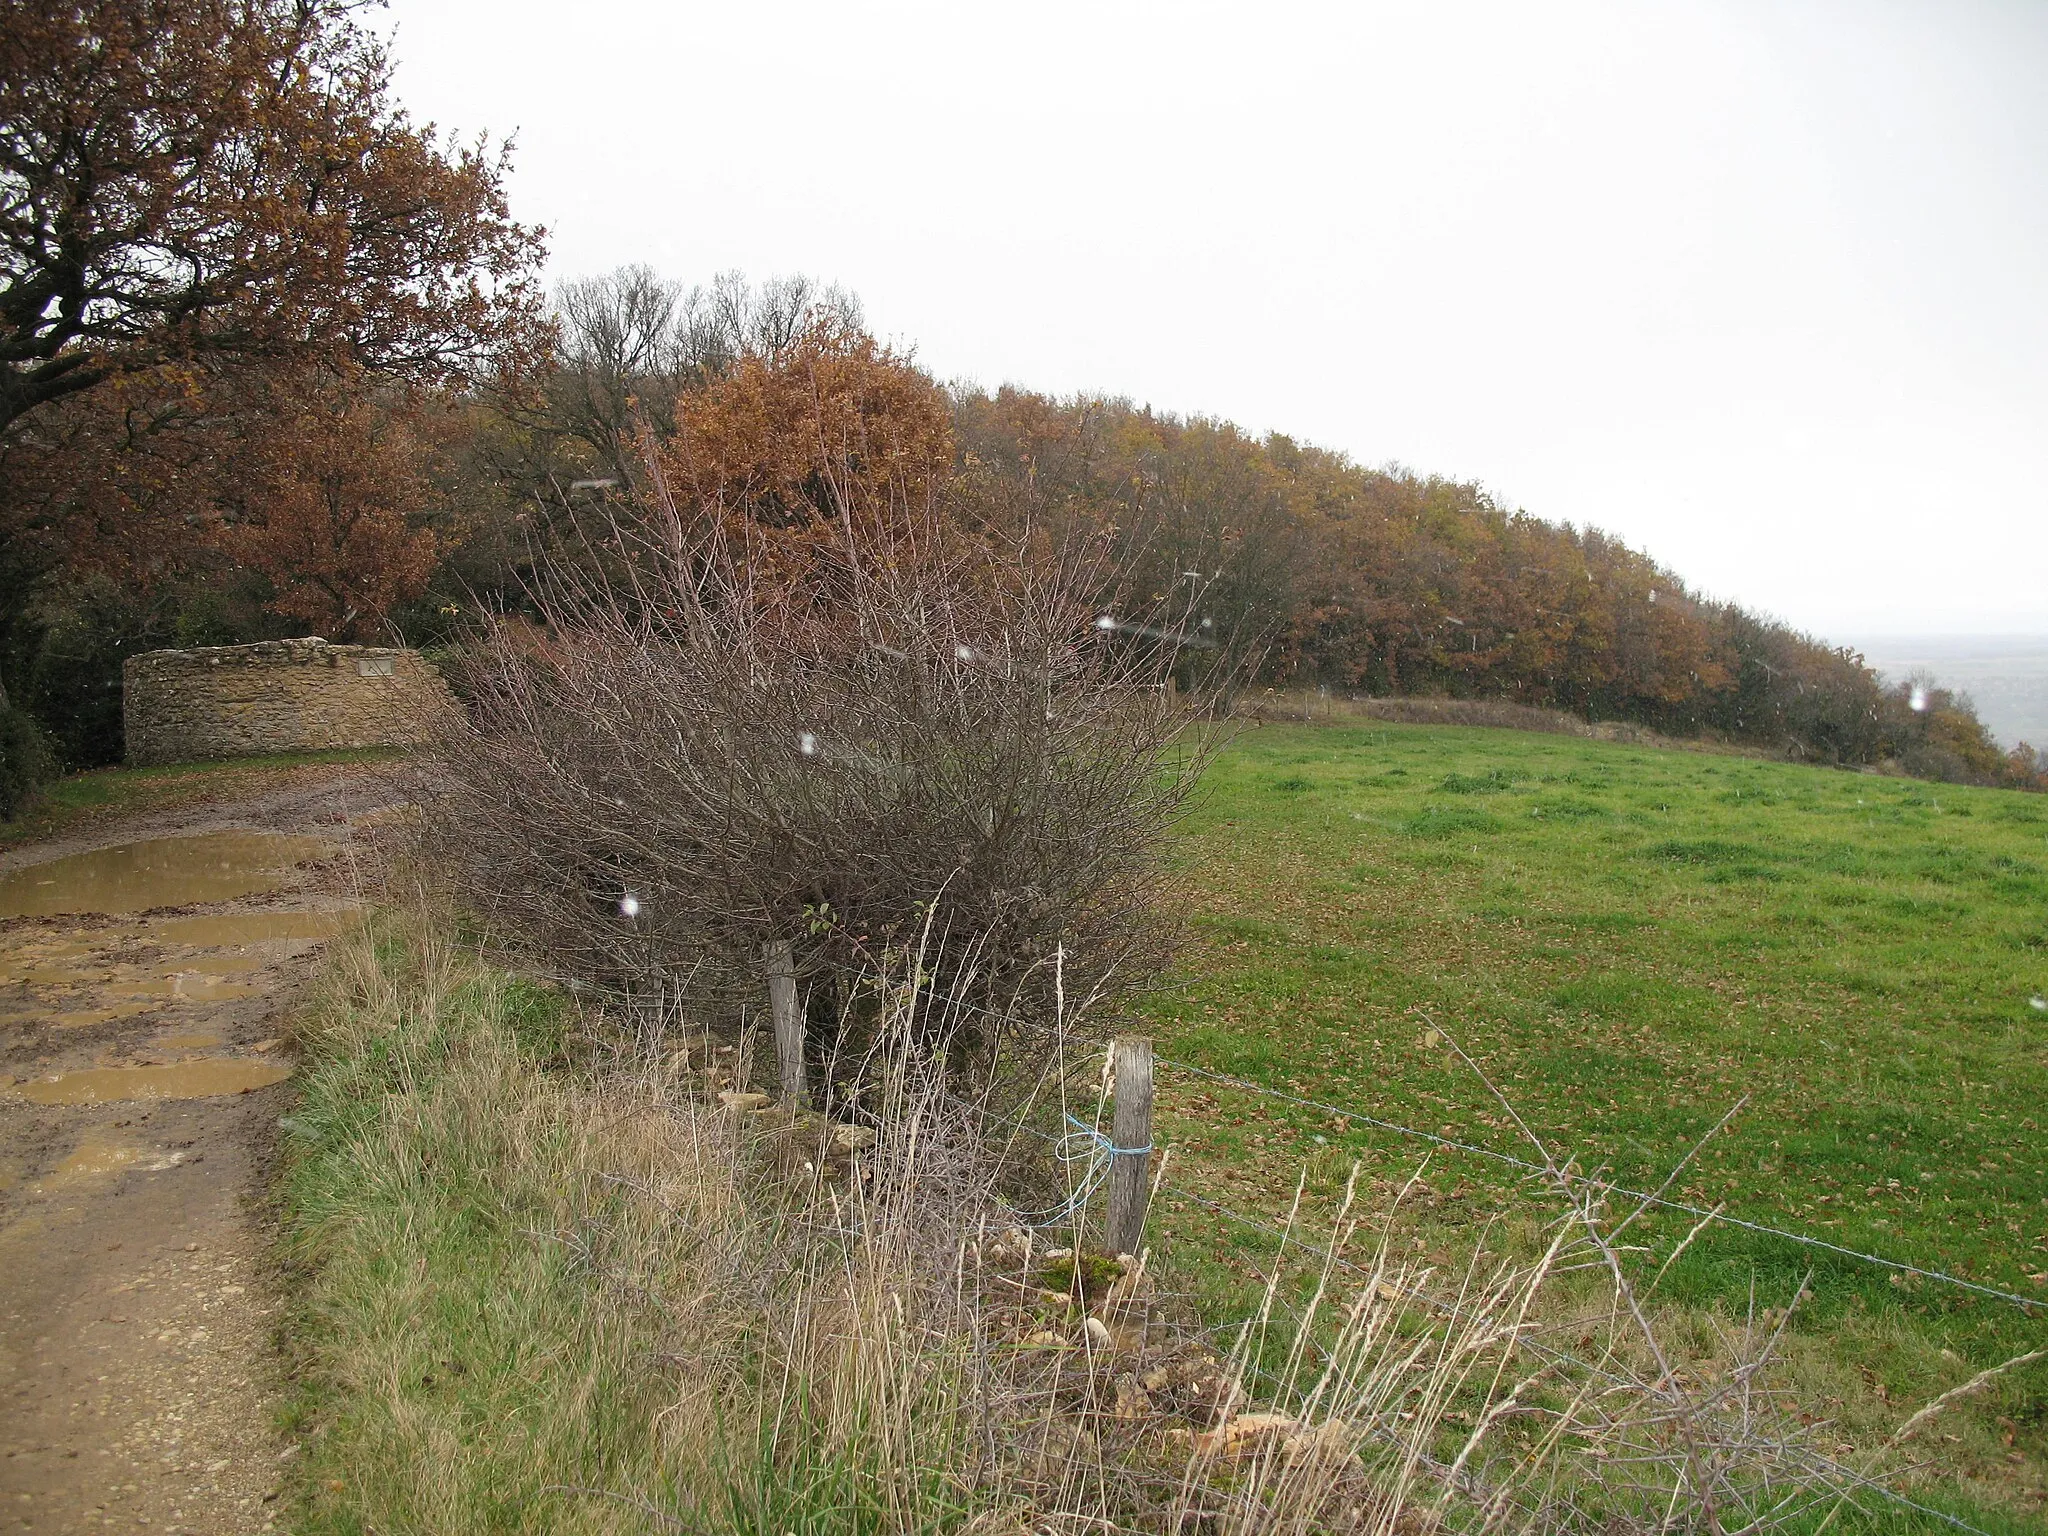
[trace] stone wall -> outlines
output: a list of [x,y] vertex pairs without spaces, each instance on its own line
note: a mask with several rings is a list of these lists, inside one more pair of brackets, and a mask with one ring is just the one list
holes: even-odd
[[124,661],[124,723],[127,763],[144,765],[369,746],[418,744],[431,736],[437,716],[456,707],[443,679],[414,651],[326,643],[309,639],[138,654]]

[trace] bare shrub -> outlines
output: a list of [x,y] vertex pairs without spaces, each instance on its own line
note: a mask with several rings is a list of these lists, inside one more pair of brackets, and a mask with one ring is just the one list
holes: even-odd
[[634,999],[648,1018],[734,1018],[761,998],[763,945],[793,944],[817,1061],[828,1069],[868,1048],[876,1011],[859,984],[885,954],[922,942],[954,1023],[956,1061],[988,1060],[1007,1017],[1023,1013],[1077,1031],[1156,971],[1169,946],[1156,845],[1214,747],[1214,734],[1189,728],[1205,699],[1165,685],[1182,639],[1162,615],[1105,611],[1119,587],[1100,540],[1056,543],[1029,525],[1004,525],[957,504],[842,501],[837,522],[780,542],[723,508],[663,491],[651,522],[595,529],[588,557],[551,566],[533,592],[542,626],[500,620],[479,635],[457,671],[467,714],[449,733],[427,796],[431,823],[485,916],[560,973]]

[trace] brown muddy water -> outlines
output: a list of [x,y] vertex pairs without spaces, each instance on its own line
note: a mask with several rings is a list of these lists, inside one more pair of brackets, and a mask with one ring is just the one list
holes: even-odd
[[[257,972],[275,963],[278,944],[334,932],[343,913],[246,911],[174,917],[103,928],[33,928],[0,938],[0,990],[25,992],[29,1008],[5,1016],[17,1024],[80,1031],[133,1018],[250,997],[260,990]],[[234,900],[277,891],[302,866],[335,854],[336,845],[322,838],[238,830],[224,830],[117,845],[28,866],[0,878],[0,918],[121,915]],[[84,1067],[35,1075],[0,1092],[34,1104],[57,1106],[204,1098],[245,1093],[283,1080],[292,1069],[270,1058],[202,1056],[182,1061]],[[225,1043],[218,1032],[189,1030],[157,1037],[156,1048],[203,1051]]]
[[80,1143],[55,1169],[47,1184],[57,1185],[116,1172],[142,1160],[145,1155],[144,1150],[134,1143],[112,1139],[102,1134],[89,1133]]
[[349,916],[345,911],[323,911],[249,912],[157,920],[150,923],[148,932],[163,942],[206,947],[251,944],[285,940],[312,940],[329,938],[339,931]]
[[335,852],[334,845],[320,838],[226,829],[184,837],[160,838],[81,853],[0,875],[0,918],[92,913],[127,914],[159,908],[221,902],[277,889],[292,869]]
[[265,1060],[234,1058],[208,1058],[170,1064],[91,1069],[53,1074],[18,1085],[11,1091],[30,1102],[48,1105],[83,1105],[125,1100],[189,1099],[246,1092],[281,1081],[290,1074],[290,1066]]

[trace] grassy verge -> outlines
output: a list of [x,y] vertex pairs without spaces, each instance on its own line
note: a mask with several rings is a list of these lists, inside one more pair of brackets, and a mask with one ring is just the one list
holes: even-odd
[[[1683,1199],[2048,1299],[2048,1014],[2029,1000],[2048,993],[2048,807],[2041,797],[1543,735],[1473,729],[1341,725],[1251,730],[1217,765],[1177,850],[1196,917],[1181,983],[1151,1006],[1161,1054],[1429,1131],[1525,1155],[1529,1148],[1447,1039],[1453,1035],[1549,1144],[1642,1189],[1655,1185],[1739,1098],[1749,1104],[1679,1181]],[[1725,1228],[1698,1240],[1664,1282],[1672,1300],[1709,1317],[1786,1303],[1810,1270],[1815,1293],[1796,1321],[1795,1351],[1821,1412],[1874,1431],[1981,1368],[2048,1341],[2043,1315]],[[1372,1175],[1400,1180],[1420,1145],[1161,1069],[1161,1136],[1176,1148],[1161,1231],[1219,1302],[1255,1285],[1273,1239],[1213,1217],[1185,1191],[1268,1217],[1287,1208],[1298,1164],[1326,1196],[1361,1157]],[[1986,1499],[2039,1515],[2048,1500],[2048,1365],[2015,1372],[1946,1429],[1932,1463]],[[1423,1200],[1435,1241],[1452,1248],[1525,1193],[1494,1164],[1438,1152]],[[1669,1251],[1686,1219],[1647,1222],[1643,1240]]]
[[[1764,1359],[1774,1322],[1730,1330],[1686,1312],[1663,1340],[1632,1332],[1571,1222],[1521,1232],[1550,1256],[1534,1266],[1503,1259],[1504,1228],[1447,1273],[1390,1221],[1351,1252],[1357,1271],[1326,1271],[1307,1247],[1286,1253],[1287,1284],[1248,1299],[1217,1296],[1223,1338],[1250,1312],[1270,1318],[1218,1356],[1190,1325],[1151,1331],[1144,1280],[1035,1248],[991,1199],[964,1131],[914,1102],[888,1110],[868,1171],[819,1186],[800,1129],[727,1111],[706,1090],[724,1068],[672,1046],[657,1059],[625,1050],[556,994],[485,964],[458,942],[451,918],[387,913],[337,943],[302,1027],[301,1099],[285,1119],[281,1203],[293,1301],[280,1333],[294,1364],[297,1528],[310,1532],[639,1531],[1019,1533],[1043,1529],[1349,1532],[1449,1528],[1556,1530],[1560,1490],[1613,1532],[1655,1527],[1707,1447],[1725,1495],[1761,1487],[1802,1512],[1778,1529],[1818,1529],[1831,1502],[1811,1481],[1811,1450],[1830,1453],[1840,1431],[1814,1424],[1763,1365],[1735,1412],[1723,1388],[1733,1362]],[[1168,1218],[1160,1232],[1169,1292],[1203,1260]],[[1831,1530],[1932,1531],[1939,1521],[1869,1518],[1851,1508]],[[1553,1368],[1560,1347],[1583,1365]]]
[[789,1533],[953,1530],[988,1503],[973,1468],[971,1368],[940,1308],[923,1307],[947,1250],[868,1205],[862,1241],[846,1242],[846,1218],[784,1197],[785,1146],[704,1095],[677,1092],[677,1066],[612,1056],[573,1032],[578,1017],[559,996],[486,965],[454,943],[451,922],[386,914],[334,948],[323,992],[305,1019],[302,1101],[285,1120],[284,1239],[297,1301],[281,1332],[300,1384],[287,1426],[300,1443],[300,1530],[624,1532],[681,1528]]
[[0,823],[0,849],[34,843],[133,816],[211,800],[244,797],[283,785],[295,774],[327,766],[387,760],[396,755],[391,749],[369,748],[302,754],[284,754],[222,761],[143,768],[106,768],[69,775],[43,787],[20,816]]
[[657,1150],[660,1129],[641,1115],[609,1125],[589,1098],[541,1069],[565,1048],[570,1014],[559,998],[466,958],[425,925],[394,927],[343,939],[304,1031],[303,1099],[286,1121],[286,1253],[301,1283],[295,1312],[282,1332],[302,1384],[287,1427],[303,1437],[300,1525],[306,1531],[639,1530],[645,1521],[593,1490],[659,1485],[651,1425],[660,1370],[646,1355],[653,1335],[629,1291],[588,1284],[591,1255],[579,1242],[595,1214],[615,1205],[589,1175],[597,1145],[622,1153],[636,1137]]

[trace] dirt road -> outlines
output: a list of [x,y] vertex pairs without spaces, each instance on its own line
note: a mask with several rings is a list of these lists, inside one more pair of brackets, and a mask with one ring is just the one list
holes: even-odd
[[272,1332],[277,1305],[261,1208],[275,1123],[291,1089],[283,1018],[320,945],[355,905],[375,828],[390,822],[389,793],[371,773],[329,767],[294,771],[280,787],[232,804],[205,805],[0,855],[0,1530],[252,1532],[272,1527],[281,1472]]

